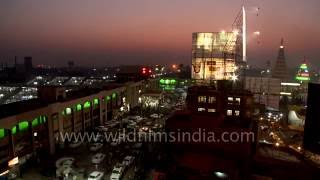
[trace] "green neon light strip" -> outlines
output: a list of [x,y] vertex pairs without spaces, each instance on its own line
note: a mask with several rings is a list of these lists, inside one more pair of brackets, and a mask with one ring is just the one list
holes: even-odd
[[110,96],[106,96],[106,100],[109,101],[110,101],[111,97]]
[[160,85],[160,87],[164,90],[169,90],[167,91],[175,90],[176,89],[174,85]]
[[176,84],[177,82],[177,80],[173,79],[160,79],[159,83],[160,81],[160,84],[168,85],[171,84]]
[[299,67],[302,69],[308,69],[307,65],[305,64],[303,64]]
[[112,96],[113,99],[115,99],[117,95],[116,93],[113,93]]
[[302,77],[298,76],[297,78],[296,76],[296,80],[303,81],[310,81],[310,78],[308,77]]
[[5,137],[5,129],[0,129],[0,139]]

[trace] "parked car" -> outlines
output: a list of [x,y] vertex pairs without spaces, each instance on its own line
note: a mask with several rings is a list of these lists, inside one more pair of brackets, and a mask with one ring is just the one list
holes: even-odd
[[72,157],[63,157],[59,159],[58,159],[55,164],[56,166],[56,168],[58,168],[62,166],[68,167],[72,166],[73,162],[74,164],[75,159]]
[[72,170],[72,166],[75,160],[74,158],[70,157],[63,157],[59,159],[58,159],[55,164],[56,166],[56,177],[59,177],[64,175],[65,174],[69,174]]
[[125,166],[130,166],[133,162],[135,158],[136,157],[130,156],[126,156],[123,161],[122,164]]
[[127,125],[127,128],[131,128],[132,129],[136,128],[137,124],[135,121],[130,120]]
[[141,132],[149,132],[150,131],[149,127],[145,126],[142,127],[138,130]]
[[74,141],[70,142],[69,146],[70,148],[74,148],[78,147],[83,143],[80,141]]
[[105,140],[105,136],[101,134],[99,134],[94,138],[94,142],[98,142],[103,143]]
[[124,123],[129,123],[131,120],[128,118],[123,118],[122,121]]
[[98,131],[107,132],[108,130],[108,128],[104,126],[99,126],[94,129]]
[[70,167],[64,166],[62,166],[56,169],[56,177],[59,177],[67,175],[65,174],[71,174],[69,173],[73,171],[74,170]]
[[117,146],[121,143],[118,141],[114,141],[109,144],[112,146]]
[[102,162],[106,156],[106,155],[102,153],[99,153],[95,154],[93,157],[92,155],[92,160],[91,160],[93,164],[98,164]]
[[100,149],[101,147],[102,149],[103,144],[101,143],[95,143],[91,145],[89,149],[91,150],[89,151],[96,151]]
[[151,114],[150,117],[153,118],[157,119],[162,117],[162,115],[160,114]]
[[97,171],[93,171],[93,172],[89,174],[88,179],[89,180],[102,180],[104,175],[104,172]]
[[123,142],[125,141],[125,137],[121,136],[119,136],[118,139],[117,139],[109,144],[112,146],[117,146]]
[[113,169],[111,173],[110,178],[112,180],[117,180],[121,179],[121,178],[123,174],[123,166],[121,165],[116,165]]
[[117,127],[120,123],[119,121],[112,121],[105,123],[105,126],[108,128],[113,128]]

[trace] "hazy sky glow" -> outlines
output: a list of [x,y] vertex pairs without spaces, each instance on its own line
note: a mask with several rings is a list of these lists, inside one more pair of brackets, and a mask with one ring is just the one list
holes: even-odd
[[[73,60],[80,65],[93,65],[136,64],[148,63],[152,64],[181,62],[186,64],[191,61],[190,54],[192,32],[201,31],[211,32],[231,29],[231,25],[241,6],[241,0],[9,0],[0,2],[0,62],[6,57],[15,55],[20,56],[30,55],[34,57],[35,65],[39,63],[62,66],[69,60]],[[286,45],[287,63],[292,67],[300,63],[305,55],[316,68],[320,65],[320,26],[318,22],[320,2],[319,0],[246,0],[246,5],[248,12],[249,33],[248,62],[255,66],[264,65],[266,60],[275,61],[281,37],[285,38]],[[261,32],[259,45],[253,34],[257,29]],[[256,14],[255,7],[260,7],[259,17]]]

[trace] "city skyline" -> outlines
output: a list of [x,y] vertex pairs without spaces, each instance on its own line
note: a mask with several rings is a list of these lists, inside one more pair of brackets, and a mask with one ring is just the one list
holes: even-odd
[[[45,64],[61,66],[65,66],[69,60],[73,60],[77,64],[85,66],[100,65],[129,64],[147,64],[191,63],[190,44],[192,40],[191,36],[193,32],[213,32],[223,30],[231,30],[232,23],[241,7],[241,1],[211,1],[207,0],[197,1],[161,1],[153,2],[141,0],[133,2],[129,1],[68,1],[27,1],[18,1],[14,0],[9,2],[2,2],[0,20],[1,24],[2,42],[0,46],[0,62],[7,57],[20,56],[33,56],[35,64]],[[318,68],[317,58],[320,54],[317,49],[320,38],[315,36],[320,29],[320,25],[314,24],[311,18],[316,16],[320,2],[313,0],[307,3],[297,0],[270,1],[256,0],[245,1],[248,14],[248,64],[255,66],[264,67],[268,59],[274,64],[276,59],[281,37],[285,42],[287,61],[289,68],[297,67],[305,55],[313,68]],[[261,34],[258,38],[253,33],[258,30]]]

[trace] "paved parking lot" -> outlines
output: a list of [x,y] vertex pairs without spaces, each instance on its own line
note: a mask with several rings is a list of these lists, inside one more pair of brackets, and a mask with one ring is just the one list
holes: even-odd
[[[122,163],[125,156],[130,155],[134,156],[135,160],[133,164],[125,170],[121,179],[138,179],[137,176],[143,177],[144,180],[150,174],[150,170],[146,169],[144,163],[149,160],[144,156],[145,150],[150,151],[150,146],[152,149],[152,144],[145,143],[141,143],[141,147],[136,148],[137,143],[123,142],[115,146],[111,146],[111,142],[104,142],[104,146],[102,148],[95,152],[90,151],[89,149],[91,142],[84,142],[78,147],[74,148],[66,147],[57,155],[56,159],[63,157],[73,157],[75,160],[72,166],[73,173],[78,177],[74,178],[78,180],[86,179],[91,172],[95,171],[99,171],[104,173],[104,180],[109,180],[113,167],[117,164]],[[130,114],[133,116],[144,114],[145,115],[144,119],[138,122],[134,123],[131,119],[129,123],[120,122],[118,126],[112,127],[113,128],[108,127],[107,133],[113,132],[113,133],[117,132],[120,128],[125,128],[126,132],[132,131],[132,127],[128,128],[128,124],[134,125],[136,132],[143,130],[152,131],[162,131],[165,124],[165,121],[172,112],[172,108],[171,107],[167,109],[166,113],[162,114],[160,118],[152,118],[149,116],[153,113],[141,113],[141,111],[137,111],[137,114]],[[41,167],[32,169],[29,169],[23,175],[23,180],[47,180],[58,179],[53,177],[45,177],[40,175],[40,171]],[[91,161],[92,156],[98,152],[106,155],[103,161],[97,165],[93,164]],[[66,180],[73,180],[73,176],[69,176]],[[125,115],[122,119],[128,118]],[[147,145],[147,148],[143,148]]]

